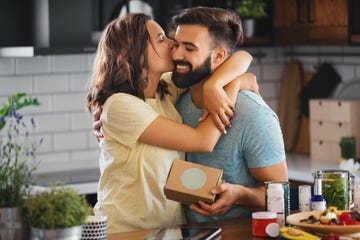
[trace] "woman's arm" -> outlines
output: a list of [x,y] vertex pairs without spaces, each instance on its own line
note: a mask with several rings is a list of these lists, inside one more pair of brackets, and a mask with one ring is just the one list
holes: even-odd
[[[138,140],[144,143],[160,147],[182,151],[191,152],[208,152],[212,151],[221,135],[221,133],[215,125],[212,119],[208,118],[201,122],[197,128],[193,128],[184,124],[179,123],[160,116],[159,116],[146,128]],[[238,93],[238,89],[245,78],[255,78],[255,76],[251,74],[244,74],[226,86],[225,90],[232,102],[235,103]]]
[[[245,51],[237,51],[230,56],[226,61],[219,66],[204,84],[203,88],[204,108],[206,110],[203,119],[207,111],[210,113],[217,127],[221,130],[230,124],[229,119],[233,114],[234,106],[233,102],[229,99],[224,91],[223,87],[245,72],[248,68],[253,58],[250,54]],[[240,85],[239,90],[251,90],[257,92],[259,88],[255,80],[252,84],[248,84]]]

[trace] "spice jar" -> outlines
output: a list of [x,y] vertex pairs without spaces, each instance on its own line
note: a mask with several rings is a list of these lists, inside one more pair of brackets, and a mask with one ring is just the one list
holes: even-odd
[[266,229],[268,225],[272,223],[276,223],[277,225],[277,214],[273,212],[270,212],[264,211],[262,212],[253,212],[252,215],[252,232],[253,236],[260,237],[267,237]]

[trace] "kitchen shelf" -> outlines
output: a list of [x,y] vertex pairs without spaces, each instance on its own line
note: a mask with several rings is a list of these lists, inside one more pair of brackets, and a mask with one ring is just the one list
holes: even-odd
[[97,47],[89,45],[90,46],[67,46],[45,47],[35,47],[31,46],[13,47],[6,47],[0,48],[0,57],[31,57],[41,55],[51,55],[70,54],[89,53],[93,53],[95,52]]

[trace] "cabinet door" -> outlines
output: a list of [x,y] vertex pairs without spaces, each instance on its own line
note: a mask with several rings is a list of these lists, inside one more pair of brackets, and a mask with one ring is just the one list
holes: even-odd
[[342,45],[347,44],[348,9],[347,0],[274,0],[274,16],[273,20],[274,32],[274,39],[276,44],[287,45],[297,45],[301,44],[312,45],[319,44],[324,45],[335,44]]
[[310,27],[310,42],[313,44],[329,45],[338,44],[342,45],[347,44],[348,28],[348,7],[347,0],[310,0],[309,3],[310,3],[307,21]]
[[274,0],[273,24],[274,28],[274,40],[276,44],[285,45],[304,44],[308,44],[309,29],[306,23],[306,13],[307,9],[306,4],[306,0]]

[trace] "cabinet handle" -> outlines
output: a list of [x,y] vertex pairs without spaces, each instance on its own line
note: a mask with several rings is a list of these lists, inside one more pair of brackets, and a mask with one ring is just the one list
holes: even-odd
[[297,0],[296,2],[296,6],[297,14],[296,12],[297,16],[296,15],[297,23],[299,24],[303,24],[306,22],[302,20],[301,15],[301,1],[303,0]]
[[315,20],[311,18],[311,0],[307,0],[307,22],[310,23],[314,23],[315,21]]

